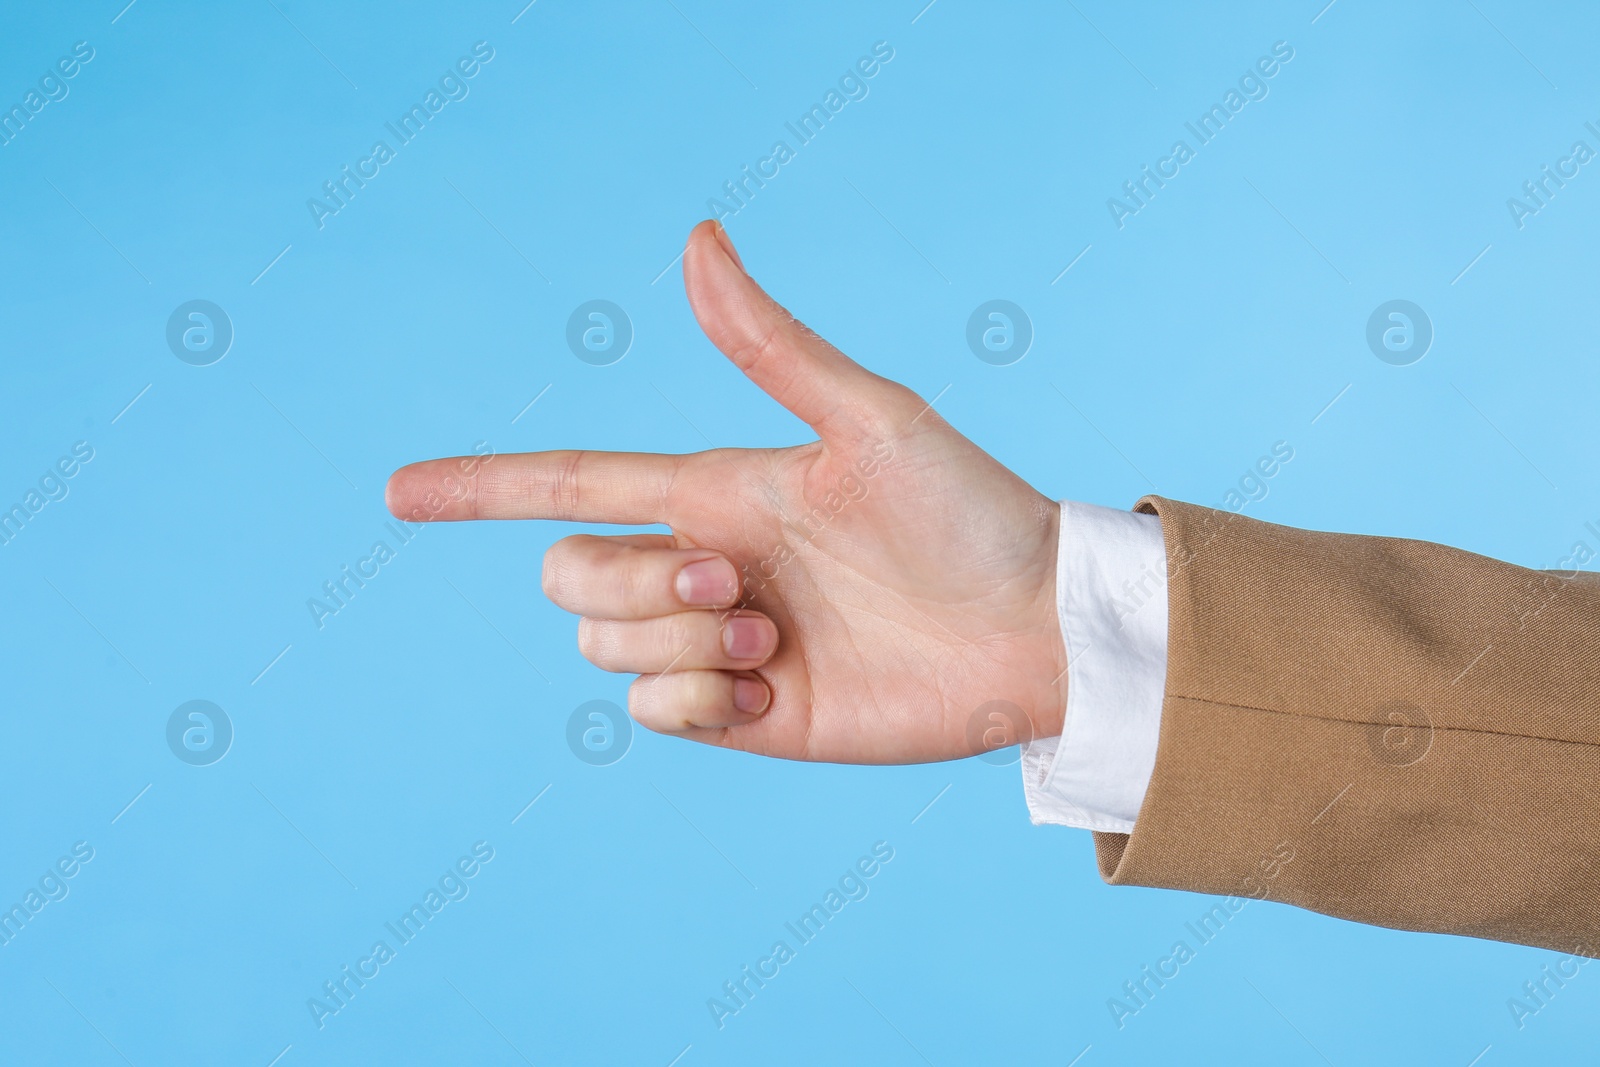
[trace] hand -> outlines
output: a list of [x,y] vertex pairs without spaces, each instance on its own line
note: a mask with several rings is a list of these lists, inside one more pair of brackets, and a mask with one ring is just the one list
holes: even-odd
[[[416,519],[543,519],[628,525],[667,524],[673,533],[567,537],[548,549],[542,587],[556,604],[581,616],[577,640],[582,654],[602,669],[640,674],[629,693],[630,712],[647,728],[721,746],[784,758],[853,763],[919,762],[965,757],[1019,738],[1059,735],[1065,701],[1066,659],[1054,600],[1059,508],[957,432],[912,391],[864,369],[796,321],[749,277],[721,224],[707,221],[691,232],[683,263],[688,298],[702,330],[758,387],[813,428],[821,440],[790,448],[710,451],[683,456],[565,451],[504,455],[478,466],[462,488],[456,459],[411,464],[391,476],[386,499],[395,516]],[[1030,719],[1001,739],[1004,722],[979,708],[1006,700]]]

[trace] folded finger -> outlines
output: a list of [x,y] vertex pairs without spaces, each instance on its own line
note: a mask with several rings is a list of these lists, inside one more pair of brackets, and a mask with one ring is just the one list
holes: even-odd
[[761,678],[749,672],[736,673],[712,670],[687,670],[640,676],[629,690],[629,711],[639,724],[657,732],[695,737],[700,729],[745,725],[760,717],[770,704],[770,690]]
[[727,558],[709,549],[677,549],[671,538],[660,535],[617,537],[576,535],[557,541],[545,554],[541,587],[554,603],[573,614],[599,619],[645,619],[681,612],[688,608],[724,608],[734,605],[741,589],[737,570]]
[[668,674],[679,671],[748,670],[764,664],[777,649],[778,631],[770,619],[759,613],[746,611],[736,612],[688,611],[650,619],[633,620],[581,619],[578,632],[580,654],[602,669],[619,673]]

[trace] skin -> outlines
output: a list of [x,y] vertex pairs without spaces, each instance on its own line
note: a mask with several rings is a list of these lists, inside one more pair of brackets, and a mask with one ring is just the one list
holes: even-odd
[[912,390],[867,371],[797,321],[750,278],[721,225],[707,220],[692,230],[683,262],[687,297],[706,336],[759,388],[810,426],[820,440],[785,449],[722,449],[686,455],[556,451],[495,456],[461,485],[459,458],[406,465],[389,479],[386,502],[396,516],[416,520],[539,519],[627,525],[667,524],[672,534],[575,535],[556,542],[545,555],[542,588],[557,605],[580,616],[578,648],[595,666],[640,675],[629,691],[629,712],[646,728],[715,745],[789,759],[851,763],[910,763],[960,758],[1028,738],[1060,734],[1066,691],[1066,659],[1054,598],[1059,508],[952,428]]

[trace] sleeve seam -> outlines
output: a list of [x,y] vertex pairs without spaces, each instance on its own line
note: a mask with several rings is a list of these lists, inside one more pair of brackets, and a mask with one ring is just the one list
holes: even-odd
[[[1385,721],[1371,721],[1363,719],[1349,719],[1311,712],[1268,708],[1188,694],[1167,693],[1165,700],[1186,700],[1198,703],[1260,713],[1314,719],[1319,721],[1359,726],[1383,726],[1394,725]],[[1541,735],[1492,730],[1475,727],[1436,724],[1429,721],[1428,728],[1433,731],[1443,731],[1490,736],[1497,736],[1574,745],[1586,748],[1600,748],[1600,741],[1575,740]]]

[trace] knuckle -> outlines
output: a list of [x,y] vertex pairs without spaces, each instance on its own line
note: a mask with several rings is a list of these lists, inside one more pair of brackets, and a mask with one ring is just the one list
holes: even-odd
[[585,452],[580,450],[569,453],[552,471],[546,488],[552,514],[564,517],[576,515],[580,504],[580,473]]
[[716,685],[718,678],[717,672],[710,670],[696,670],[686,672],[678,678],[678,685],[675,702],[678,709],[686,715],[695,709],[703,708],[717,700]]
[[554,602],[561,604],[570,585],[570,563],[564,541],[552,545],[545,553],[542,562],[540,584],[545,595]]
[[656,580],[650,554],[630,547],[622,556],[611,572],[610,581],[614,585],[613,594],[617,602],[630,614],[637,614],[647,610],[657,599],[652,595]]
[[701,642],[697,616],[701,613],[681,613],[664,619],[658,637],[659,642],[658,653],[664,657],[663,663],[671,663],[678,660]]
[[680,481],[686,471],[687,457],[679,456],[673,458],[665,478],[661,480],[658,504],[658,513],[664,517],[670,517],[677,514],[674,504],[680,488]]
[[613,644],[608,633],[608,627],[604,621],[585,617],[579,620],[577,632],[577,643],[580,654],[593,663],[603,667],[609,658]]
[[600,540],[591,535],[579,534],[564,538],[551,546],[545,554],[541,575],[541,588],[551,600],[567,610],[577,612],[590,609],[592,573],[600,561],[602,545],[596,543]]
[[745,349],[746,357],[752,366],[757,363],[771,358],[780,347],[783,334],[783,326],[778,320],[768,324],[758,337],[751,338]]
[[904,435],[908,423],[914,420],[920,425],[925,419],[930,426],[939,426],[945,421],[918,393],[902,384],[885,379],[879,379],[879,388],[874,389],[870,401],[861,403],[859,409],[851,414],[878,438],[891,441]]
[[736,364],[747,373],[773,356],[782,343],[785,322],[775,317],[764,323],[759,332],[747,333],[727,339],[731,349],[730,354]]
[[651,729],[656,729],[656,717],[663,704],[661,685],[664,679],[655,675],[644,675],[635,680],[630,687],[628,701],[630,715],[639,723]]
[[649,699],[647,687],[643,684],[645,680],[642,675],[630,685],[628,692],[628,711],[631,717],[642,724],[646,723],[647,708]]

